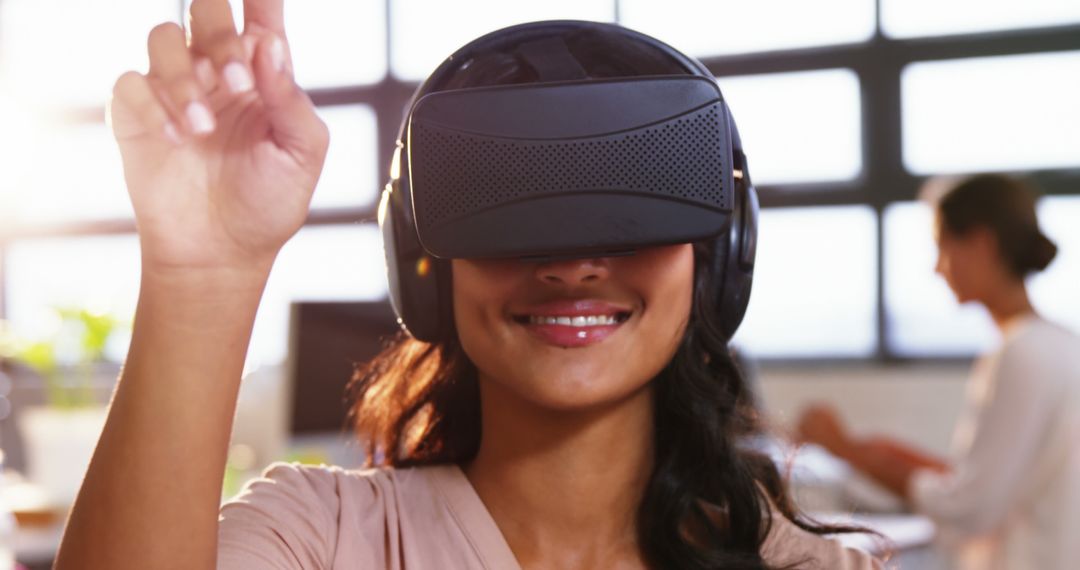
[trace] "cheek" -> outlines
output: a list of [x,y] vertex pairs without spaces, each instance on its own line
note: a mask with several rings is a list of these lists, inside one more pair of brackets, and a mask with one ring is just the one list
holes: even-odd
[[682,338],[691,311],[693,292],[694,262],[692,246],[682,245],[670,250],[664,248],[664,258],[649,266],[642,278],[651,280],[652,287],[641,287],[647,293],[645,297],[646,309],[639,331],[640,356],[649,360],[652,368],[657,372],[670,360]]
[[468,262],[452,260],[453,283],[452,292],[455,326],[464,351],[475,361],[474,355],[489,353],[499,342],[500,322],[502,316],[497,309],[502,305],[498,301],[508,295],[513,286],[507,278],[498,271],[481,268]]
[[[453,260],[453,301],[457,334],[463,351],[477,368],[482,378],[494,379],[519,391],[529,392],[532,385],[537,384],[555,372],[565,372],[574,368],[574,361],[560,355],[552,357],[550,351],[537,349],[525,336],[519,325],[512,322],[504,312],[510,302],[521,299],[525,291],[530,291],[529,272],[522,271],[520,263],[510,264],[488,261]],[[552,366],[552,361],[560,362],[561,367]]]

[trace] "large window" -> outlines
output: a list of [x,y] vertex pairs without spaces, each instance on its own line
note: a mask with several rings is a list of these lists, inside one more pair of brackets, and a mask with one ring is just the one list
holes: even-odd
[[744,148],[748,154],[754,181],[759,184],[850,181],[861,173],[862,151],[860,124],[860,91],[857,77],[849,69],[814,71],[719,78],[721,89],[737,121]]
[[734,339],[734,343],[754,357],[868,357],[876,350],[876,220],[873,210],[864,206],[840,206],[836,207],[780,208],[763,211],[760,222],[760,240],[754,278],[754,287],[744,324]]
[[881,0],[883,31],[891,37],[902,38],[993,31],[999,31],[1046,26],[1055,26],[1080,22],[1080,3],[1067,0],[1026,0],[1022,2],[1007,0]]
[[[736,343],[762,358],[895,359],[969,356],[995,342],[994,329],[979,308],[959,306],[933,271],[934,251],[927,208],[913,199],[929,175],[987,170],[1012,172],[1033,180],[1047,192],[1039,210],[1045,230],[1060,246],[1059,257],[1045,274],[1031,279],[1032,297],[1043,313],[1080,330],[1080,105],[1080,3],[1057,0],[1018,2],[971,0],[762,0],[561,0],[507,3],[490,0],[287,0],[286,17],[299,83],[311,93],[332,134],[331,152],[314,198],[310,223],[282,252],[258,315],[249,363],[278,363],[285,355],[289,302],[304,299],[374,299],[386,294],[375,207],[404,105],[418,81],[467,40],[500,27],[537,19],[580,19],[623,23],[698,57],[716,76],[737,120],[762,202],[760,253],[751,305]],[[125,69],[146,69],[145,35],[157,21],[182,21],[188,0],[115,0],[107,8],[82,0],[0,0],[0,317],[27,336],[46,334],[56,323],[53,308],[79,306],[131,317],[138,287],[138,247],[117,151],[104,123],[104,106],[114,79]],[[234,1],[234,12],[240,22],[243,2]]]
[[661,39],[694,56],[699,57],[862,42],[873,36],[875,25],[875,3],[867,0],[820,0],[813,2],[798,0],[758,0],[750,2],[738,0],[669,0],[662,2],[651,0],[623,0],[619,3],[621,23]]
[[1047,54],[1029,54],[914,63],[905,68],[902,75],[903,148],[904,162],[908,169],[919,174],[989,170],[1011,170],[1080,167],[1080,66],[1080,50]]

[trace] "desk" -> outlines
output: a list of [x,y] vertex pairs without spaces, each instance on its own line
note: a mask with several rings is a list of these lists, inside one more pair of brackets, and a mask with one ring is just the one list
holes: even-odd
[[842,534],[835,537],[846,546],[864,550],[886,560],[886,567],[907,570],[940,570],[945,568],[945,562],[933,546],[933,541],[936,530],[934,523],[926,516],[903,514],[849,514],[830,512],[817,512],[810,515],[814,519],[824,523],[853,525],[863,527],[880,533],[883,538],[865,534]]

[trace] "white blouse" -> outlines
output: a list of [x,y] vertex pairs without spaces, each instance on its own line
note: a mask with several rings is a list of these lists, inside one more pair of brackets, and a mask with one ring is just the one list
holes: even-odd
[[953,471],[947,475],[922,469],[913,476],[909,489],[914,508],[935,520],[941,541],[956,555],[955,568],[965,570],[1066,570],[1080,567],[1080,337],[1051,322],[1032,316],[1015,323],[1005,331],[1002,347],[976,361],[968,388],[966,406],[955,431]]

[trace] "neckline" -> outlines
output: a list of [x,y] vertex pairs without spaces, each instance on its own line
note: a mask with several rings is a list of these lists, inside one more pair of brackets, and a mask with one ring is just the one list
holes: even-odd
[[1036,323],[1040,321],[1040,316],[1034,312],[1028,312],[1017,316],[1009,320],[1002,329],[1001,334],[1003,341],[1006,343],[1016,338],[1022,331],[1026,330]]
[[455,464],[443,465],[432,479],[450,508],[451,512],[473,549],[480,558],[485,568],[492,570],[521,570],[520,566],[501,531],[479,496],[459,466]]

